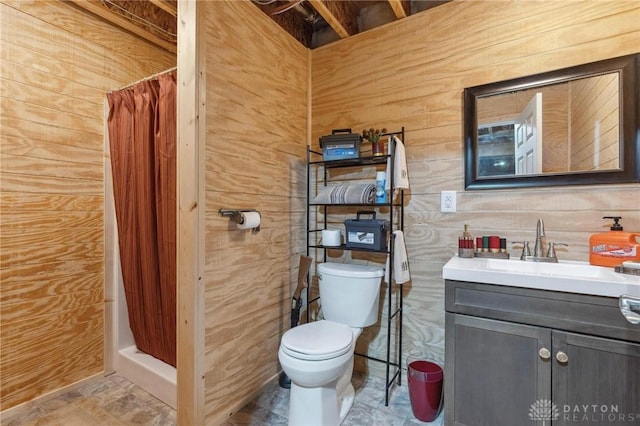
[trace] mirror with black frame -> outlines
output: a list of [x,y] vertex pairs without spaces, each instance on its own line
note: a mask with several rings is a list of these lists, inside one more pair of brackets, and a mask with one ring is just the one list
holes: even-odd
[[639,182],[640,176],[640,53],[525,77],[468,88],[464,89],[465,189],[491,189],[561,185]]

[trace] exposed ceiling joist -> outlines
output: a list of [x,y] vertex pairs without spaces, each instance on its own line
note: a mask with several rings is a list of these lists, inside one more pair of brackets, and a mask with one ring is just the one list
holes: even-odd
[[177,53],[176,45],[167,41],[144,29],[118,14],[103,6],[99,1],[93,0],[69,0],[78,7],[79,7],[100,17],[116,25],[145,39],[150,42],[159,46],[173,53]]
[[321,0],[308,0],[312,6],[324,19],[341,38],[346,38],[358,32],[357,17],[357,10],[352,10],[355,6],[353,2]]
[[[308,48],[313,48],[375,28],[385,24],[442,4],[452,0],[253,0],[254,4],[303,45]],[[61,0],[72,4],[148,41],[173,53],[177,52],[177,0]]]
[[410,4],[408,0],[388,0],[389,3],[397,19],[407,18],[409,11]]
[[177,17],[177,9],[175,5],[170,3],[166,0],[150,0],[151,3],[175,17]]

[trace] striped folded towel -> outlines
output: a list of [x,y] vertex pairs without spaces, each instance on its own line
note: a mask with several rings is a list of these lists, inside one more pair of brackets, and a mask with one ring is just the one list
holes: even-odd
[[[397,230],[393,232],[394,238],[394,260],[393,277],[390,277],[398,284],[402,284],[407,282],[411,279],[406,248],[404,235],[402,230]],[[385,277],[385,281],[389,284],[389,275],[390,255],[388,255],[386,260]]]
[[375,184],[340,184],[322,188],[314,199],[313,198],[312,204],[373,204],[375,200]]

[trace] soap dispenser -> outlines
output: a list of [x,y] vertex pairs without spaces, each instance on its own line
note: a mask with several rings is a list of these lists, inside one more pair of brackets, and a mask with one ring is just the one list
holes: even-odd
[[474,242],[472,234],[469,231],[469,225],[464,224],[464,230],[459,237],[458,242],[458,253],[459,257],[464,258],[470,258],[474,257]]
[[626,261],[640,261],[640,233],[624,232],[622,226],[619,222],[622,217],[618,216],[606,216],[602,219],[612,219],[613,223],[610,227],[610,231],[591,235],[589,242],[590,249],[589,262],[593,265],[614,267],[620,265]]

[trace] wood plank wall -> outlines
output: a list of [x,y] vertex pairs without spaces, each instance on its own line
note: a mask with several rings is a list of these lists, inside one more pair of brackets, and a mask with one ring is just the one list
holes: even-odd
[[104,307],[104,178],[103,165],[104,93],[175,65],[175,56],[59,1],[1,1],[0,6],[1,65],[0,70],[0,320],[0,410],[5,410],[103,371]]
[[[618,138],[619,132],[619,104],[620,98],[618,94],[619,81],[616,74],[607,74],[600,77],[580,80],[571,85],[571,131],[572,135],[571,154],[571,171],[616,169],[620,167]],[[595,138],[598,150],[589,149],[593,144]]]
[[[406,234],[412,281],[404,287],[405,305],[404,352],[443,354],[444,313],[442,267],[457,250],[457,237],[467,223],[475,235],[501,235],[509,240],[534,240],[536,218],[544,218],[548,240],[569,243],[568,249],[557,252],[561,259],[588,261],[589,234],[603,231],[603,215],[622,215],[625,230],[640,230],[640,184],[507,190],[463,191],[463,88],[633,53],[640,52],[640,1],[589,2],[548,1],[454,1],[374,30],[312,50],[312,141],[334,128],[405,127],[411,189],[406,202]],[[440,213],[440,194],[442,190],[457,190],[457,213]],[[382,346],[379,336],[369,343],[370,355],[380,356]],[[368,367],[375,374],[379,374],[378,364],[370,362]],[[511,255],[519,255],[516,249],[510,249]]]
[[[304,198],[308,103],[308,51],[248,1],[203,2],[197,12],[205,12],[203,52],[200,61],[206,63],[205,221],[205,298],[204,302],[205,352],[205,424],[219,424],[248,401],[264,383],[276,376],[279,370],[277,355],[281,335],[289,328],[290,302],[300,254],[304,254]],[[220,208],[257,209],[262,215],[261,231],[238,230],[228,219],[217,214]]]

